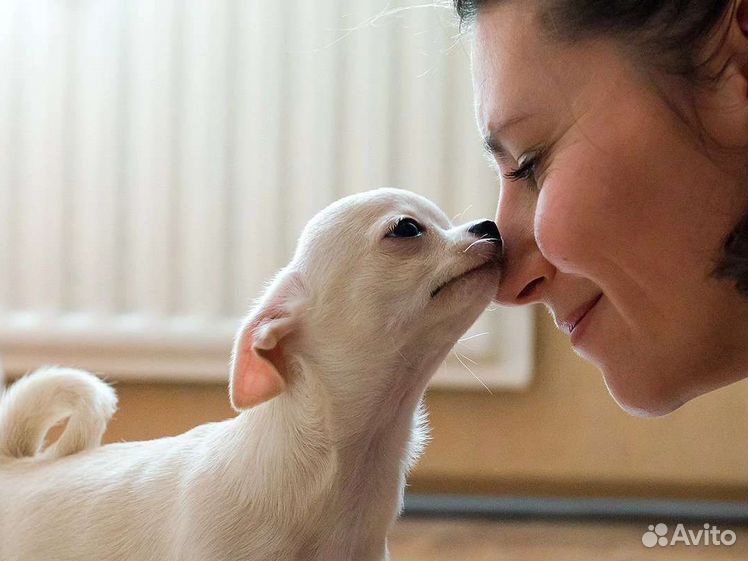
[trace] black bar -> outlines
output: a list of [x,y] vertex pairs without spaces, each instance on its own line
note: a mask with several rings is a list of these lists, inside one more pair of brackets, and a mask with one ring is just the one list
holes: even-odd
[[661,521],[727,523],[748,525],[748,502],[738,502],[602,498],[492,497],[486,496],[421,495],[405,495],[403,516],[422,517],[490,519],[559,519],[603,521]]

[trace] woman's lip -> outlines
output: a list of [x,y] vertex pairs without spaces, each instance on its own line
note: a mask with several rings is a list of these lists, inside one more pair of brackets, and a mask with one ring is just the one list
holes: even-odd
[[559,321],[558,325],[560,329],[568,335],[571,335],[579,324],[587,314],[598,302],[602,296],[602,292],[575,310],[571,315],[564,319]]

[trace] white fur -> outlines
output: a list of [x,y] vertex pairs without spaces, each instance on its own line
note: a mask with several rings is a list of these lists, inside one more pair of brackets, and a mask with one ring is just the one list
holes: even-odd
[[[278,397],[242,411],[231,420],[203,425],[176,437],[91,448],[114,405],[113,392],[105,385],[78,371],[48,369],[16,382],[0,404],[0,560],[61,559],[213,560],[224,559],[386,559],[386,534],[400,511],[406,473],[421,451],[426,425],[420,402],[427,383],[456,341],[490,301],[499,275],[496,245],[476,242],[465,226],[453,227],[442,211],[425,198],[396,189],[382,189],[342,199],[318,214],[305,228],[291,263],[278,274],[257,303],[236,339],[231,382],[232,402],[237,403],[245,338],[262,342],[251,349],[282,349],[282,360],[272,357],[284,380]],[[55,453],[36,453],[41,432],[64,412],[91,423],[87,432],[79,423],[72,429],[78,452],[58,458],[73,449],[58,444]],[[413,217],[427,229],[418,239],[395,239],[384,236],[392,223],[401,215]],[[429,298],[431,291],[442,283],[485,262],[490,264]]]
[[58,458],[99,446],[108,421],[116,410],[117,401],[114,391],[106,384],[93,375],[83,371],[66,368],[44,368],[22,378],[0,397],[0,463],[9,459],[36,455],[41,449],[44,437],[52,426],[68,418],[66,429],[59,440],[42,453],[48,459]]

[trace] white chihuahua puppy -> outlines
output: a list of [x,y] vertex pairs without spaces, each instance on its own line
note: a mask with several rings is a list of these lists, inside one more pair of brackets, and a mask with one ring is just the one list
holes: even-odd
[[[117,404],[112,389],[91,374],[54,368],[39,371],[18,381],[0,400],[0,560],[188,560],[387,559],[386,537],[401,508],[405,474],[420,452],[426,426],[419,407],[426,385],[458,339],[490,302],[499,281],[501,242],[494,222],[484,220],[454,228],[444,213],[428,199],[399,189],[381,189],[343,198],[316,215],[304,229],[292,262],[277,274],[242,326],[235,341],[230,376],[230,400],[239,415],[227,421],[203,425],[174,438],[99,446],[102,433]],[[58,443],[40,452],[46,430],[65,417],[71,417]]]

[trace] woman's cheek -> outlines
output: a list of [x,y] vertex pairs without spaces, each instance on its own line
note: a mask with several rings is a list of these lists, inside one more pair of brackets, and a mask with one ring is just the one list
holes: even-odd
[[590,276],[590,267],[594,265],[597,251],[596,242],[601,234],[596,214],[590,200],[574,185],[580,185],[578,181],[564,181],[564,175],[559,173],[544,182],[538,196],[534,221],[534,232],[537,245],[543,256],[561,272],[586,276]]

